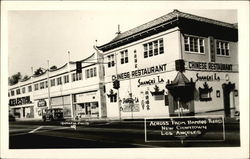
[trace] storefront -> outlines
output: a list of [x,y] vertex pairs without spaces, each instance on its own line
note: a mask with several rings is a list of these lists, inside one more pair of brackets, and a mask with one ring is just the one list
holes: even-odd
[[29,97],[31,96],[25,96],[23,97],[13,98],[9,100],[10,109],[10,113],[11,113],[17,118],[34,118],[34,103],[33,103],[31,98]]
[[75,104],[75,114],[77,119],[84,118],[98,118],[100,115],[100,110],[99,102],[100,98],[98,94],[98,93],[97,89],[96,91],[87,92],[78,94],[75,95],[76,99]]

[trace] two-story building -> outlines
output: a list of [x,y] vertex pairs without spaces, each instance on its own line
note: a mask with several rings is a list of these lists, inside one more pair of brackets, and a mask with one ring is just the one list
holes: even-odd
[[[238,93],[239,84],[238,75],[238,30],[236,25],[227,23],[174,10],[174,11],[166,15],[127,31],[118,34],[115,38],[108,43],[97,47],[104,54],[105,69],[105,74],[107,117],[114,118],[136,118],[170,116],[184,114],[188,115],[205,114],[210,113],[231,116],[235,110],[239,110]],[[114,89],[114,80],[119,80],[120,89]]]
[[[65,118],[73,118],[77,117],[86,118],[101,118],[106,116],[105,100],[103,90],[104,92],[103,74],[104,70],[102,63],[102,55],[97,53],[93,53],[92,55],[85,59],[75,62],[71,61],[60,67],[56,69],[48,69],[42,74],[37,76],[33,75],[26,80],[25,81],[21,81],[14,85],[9,87],[9,102],[10,112],[18,118],[30,118],[41,119],[45,109],[52,108],[63,108],[63,113]],[[76,63],[78,63],[79,69],[81,73],[76,73]]]
[[[174,10],[174,11],[168,14],[130,30],[120,33],[110,42],[101,46],[97,46],[96,52],[86,59],[75,62],[69,62],[59,68],[52,70],[51,69],[38,76],[32,76],[25,81],[21,81],[14,85],[9,87],[9,102],[10,110],[17,118],[34,118],[41,119],[45,108],[62,108],[64,112],[64,117],[69,118],[81,117],[84,118],[129,118],[162,117],[180,115],[191,115],[214,114],[229,116],[234,115],[234,111],[239,111],[238,91],[239,85],[238,72],[238,32],[237,25],[227,23]],[[76,73],[76,63],[80,63],[81,73]],[[116,90],[114,87],[120,87]],[[118,85],[115,81],[118,80]]]

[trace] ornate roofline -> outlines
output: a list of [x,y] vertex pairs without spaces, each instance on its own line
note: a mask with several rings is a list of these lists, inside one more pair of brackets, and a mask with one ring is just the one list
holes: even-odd
[[237,25],[224,22],[207,18],[187,13],[181,12],[177,10],[174,10],[174,11],[155,19],[151,21],[134,28],[119,34],[112,40],[109,42],[103,45],[97,47],[99,50],[106,51],[126,44],[151,35],[158,33],[163,30],[158,28],[166,27],[163,29],[168,29],[175,26],[179,26],[178,24],[184,19],[192,21],[196,21],[202,23],[210,24],[229,29],[236,29],[237,31]]

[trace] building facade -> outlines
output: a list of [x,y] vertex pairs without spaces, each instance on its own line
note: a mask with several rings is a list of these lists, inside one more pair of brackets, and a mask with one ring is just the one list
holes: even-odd
[[[128,118],[161,117],[180,115],[215,114],[229,116],[234,115],[234,111],[239,111],[238,92],[239,83],[238,76],[238,30],[236,25],[210,19],[189,14],[174,10],[173,12],[130,30],[118,34],[111,42],[97,47],[101,50],[104,56],[104,61],[108,63],[105,67],[106,99],[107,103],[107,116],[117,118]],[[113,81],[120,80],[120,89],[114,89]]]
[[76,73],[76,62],[69,62],[63,66],[55,70],[50,70],[39,76],[33,76],[26,80],[9,87],[9,104],[10,110],[17,118],[34,118],[41,119],[45,108],[63,108],[65,118],[98,118],[129,119],[151,117],[164,117],[180,115],[198,115],[209,114],[224,115],[230,117],[234,115],[235,111],[239,111],[239,104],[238,91],[239,85],[238,72],[238,29],[236,25],[189,14],[175,10],[168,14],[130,30],[120,33],[119,30],[116,37],[108,43],[100,46],[96,46],[96,53],[85,59],[80,61],[82,70],[82,73]]
[[42,116],[46,109],[51,108],[63,108],[63,113],[65,118],[99,118],[106,117],[106,108],[104,108],[105,104],[105,99],[103,95],[103,90],[104,86],[103,81],[103,68],[99,61],[102,59],[100,54],[94,53],[89,57],[85,59],[78,62],[80,67],[81,73],[76,72],[76,62],[69,62],[59,68],[52,70],[47,70],[42,74],[38,76],[34,75],[30,77],[25,81],[21,81],[14,85],[9,87],[9,102],[10,112],[17,118],[31,118],[42,119]]

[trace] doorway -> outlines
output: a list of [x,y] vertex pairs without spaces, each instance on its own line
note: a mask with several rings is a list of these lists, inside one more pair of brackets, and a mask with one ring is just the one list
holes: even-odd
[[234,110],[235,108],[234,97],[235,83],[233,83],[229,82],[228,84],[226,83],[222,84],[223,94],[224,110],[225,117],[231,117],[231,115],[233,115],[231,111],[231,109]]

